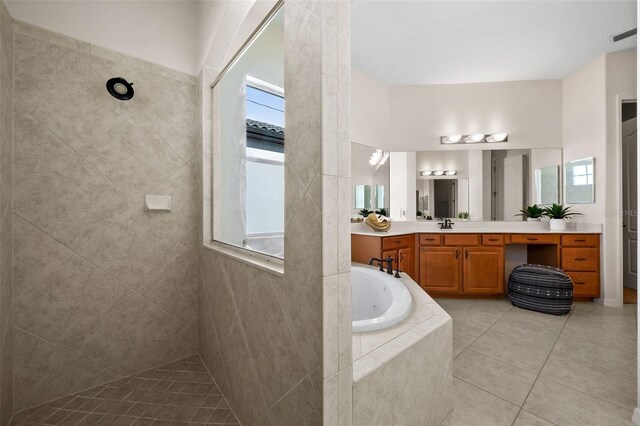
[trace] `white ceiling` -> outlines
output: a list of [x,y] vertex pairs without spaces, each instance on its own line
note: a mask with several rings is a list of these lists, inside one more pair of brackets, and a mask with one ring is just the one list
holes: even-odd
[[203,45],[210,41],[211,28],[203,34],[204,22],[211,22],[215,1],[172,0],[155,0],[137,1],[119,0],[101,1],[79,0],[69,1],[47,0],[6,0],[7,6],[13,18],[92,43],[194,75],[198,72],[201,65]]
[[588,63],[602,53],[636,48],[636,36],[618,43],[611,43],[610,36],[636,27],[636,1],[563,1],[379,1],[354,0],[352,4],[352,62],[355,67],[390,84],[445,84],[500,81],[559,79]]

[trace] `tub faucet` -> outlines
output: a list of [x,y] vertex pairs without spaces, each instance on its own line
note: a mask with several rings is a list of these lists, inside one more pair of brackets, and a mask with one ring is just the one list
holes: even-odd
[[384,261],[386,260],[375,258],[370,258],[368,263],[369,265],[373,265],[373,261],[378,262],[379,270],[379,271],[384,272]]
[[392,257],[388,257],[383,260],[386,262],[387,262],[387,272],[389,275],[393,275],[393,259]]

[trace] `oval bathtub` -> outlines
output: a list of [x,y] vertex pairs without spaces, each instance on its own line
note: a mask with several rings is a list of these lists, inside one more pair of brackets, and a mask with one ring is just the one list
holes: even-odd
[[351,270],[352,300],[352,324],[353,332],[363,332],[383,329],[395,325],[407,317],[411,311],[412,305],[412,296],[400,280],[372,268],[353,266]]

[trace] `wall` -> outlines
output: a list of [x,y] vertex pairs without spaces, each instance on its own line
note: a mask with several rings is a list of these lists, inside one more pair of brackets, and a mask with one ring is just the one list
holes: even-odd
[[622,241],[621,228],[622,216],[616,213],[622,211],[621,187],[620,102],[622,98],[636,99],[636,53],[631,51],[602,55],[567,77],[563,81],[563,161],[566,162],[587,157],[595,157],[595,203],[574,206],[575,210],[583,214],[575,219],[577,221],[603,223],[604,227],[602,242],[602,302],[608,306],[620,306],[622,302]]
[[13,366],[11,318],[13,277],[12,270],[13,256],[12,241],[12,228],[13,224],[11,210],[12,203],[13,127],[13,22],[5,6],[4,2],[0,1],[0,425],[7,425],[12,415],[13,409]]
[[[442,149],[439,136],[455,133],[467,133],[480,132],[491,133],[503,131],[509,132],[509,149],[528,148],[560,147],[562,143],[562,82],[557,80],[531,81],[444,85],[396,86],[391,87],[390,105],[394,147],[387,147],[392,150],[421,151]],[[468,145],[446,147],[452,150],[459,149],[468,150]]]
[[[14,239],[13,349],[14,357],[14,408],[22,409],[126,375],[198,352],[196,307],[197,290],[195,236],[195,82],[192,77],[32,26],[15,22],[15,115],[13,229]],[[120,75],[134,82],[135,97],[127,103],[113,99],[105,89],[105,80]],[[173,196],[173,207],[170,213],[147,213],[142,206],[144,194],[167,194]]]
[[387,150],[399,150],[394,144],[394,139],[392,134],[390,118],[390,86],[352,67],[351,71],[352,77],[351,118],[351,138],[352,142]]
[[[202,161],[200,171],[202,245],[199,250],[199,314],[201,353],[207,366],[242,423],[283,424],[350,424],[352,369],[351,355],[350,268],[350,208],[351,202],[349,128],[349,4],[345,2],[285,2],[285,91],[286,103],[285,180],[285,259],[283,272],[247,259],[237,259],[211,247],[211,162],[215,153],[210,144],[211,134],[217,131],[210,118],[213,111],[209,86],[218,70],[204,68],[200,83]],[[243,13],[244,4],[237,3],[238,13]],[[219,38],[213,45],[225,46]],[[231,36],[227,43],[238,44]]]

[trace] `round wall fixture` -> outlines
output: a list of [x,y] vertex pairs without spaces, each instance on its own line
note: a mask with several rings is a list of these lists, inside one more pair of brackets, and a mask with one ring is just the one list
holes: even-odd
[[134,95],[133,83],[127,82],[124,78],[120,77],[115,77],[108,80],[106,84],[106,88],[111,95],[117,99],[122,100],[130,100]]

